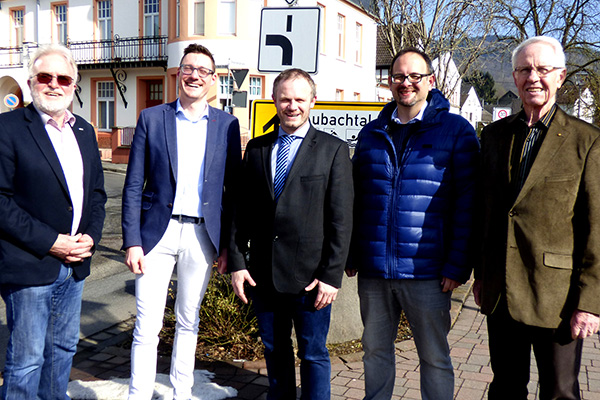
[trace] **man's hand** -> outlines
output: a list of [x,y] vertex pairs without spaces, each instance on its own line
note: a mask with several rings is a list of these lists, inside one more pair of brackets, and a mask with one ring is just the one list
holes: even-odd
[[245,294],[244,285],[245,282],[252,286],[256,286],[255,282],[250,275],[250,273],[245,269],[237,271],[231,273],[232,278],[231,281],[235,294],[244,302],[242,303],[248,304],[248,300]]
[[583,339],[592,335],[598,331],[600,322],[600,319],[598,315],[579,310],[575,310],[570,321],[572,338],[575,339],[579,338]]
[[318,286],[318,290],[316,299],[314,305],[315,309],[319,310],[327,306],[333,302],[337,298],[338,289],[330,285],[315,279],[312,283],[305,288],[305,291],[308,292],[312,290]]
[[133,246],[126,249],[125,263],[133,274],[141,274],[145,273],[145,263],[144,254],[143,250],[141,246]]
[[441,283],[442,288],[442,292],[446,292],[451,291],[455,289],[460,286],[461,286],[461,283],[452,279],[445,277],[443,277]]
[[346,271],[345,272],[348,277],[352,277],[356,276],[357,272],[357,269],[349,268],[344,270]]
[[66,263],[78,262],[92,255],[91,250],[94,244],[93,239],[87,234],[83,235],[80,233],[74,236],[66,234],[59,234],[53,245],[49,251],[50,254],[62,260]]
[[476,279],[473,284],[472,289],[474,297],[474,300],[477,306],[481,306],[481,301],[482,281],[477,279]]
[[228,253],[226,248],[221,251],[221,253],[217,259],[217,269],[218,273],[222,275],[226,273],[227,273],[227,257]]

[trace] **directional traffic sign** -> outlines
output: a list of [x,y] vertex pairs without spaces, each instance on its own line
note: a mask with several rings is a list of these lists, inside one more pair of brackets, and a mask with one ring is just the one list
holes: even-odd
[[[383,106],[388,103],[380,102],[363,102],[317,101],[314,108],[311,111],[309,119],[312,124],[316,128],[332,134],[352,144],[357,138],[358,134],[363,127],[372,120],[376,119]],[[273,131],[278,122],[275,105],[272,100],[255,100],[252,104],[252,121],[251,128],[253,138]]]
[[299,68],[311,73],[316,73],[317,69],[320,11],[319,7],[293,7],[291,8],[263,8],[261,14],[261,22],[259,51],[258,70],[262,72],[280,72],[289,68]]

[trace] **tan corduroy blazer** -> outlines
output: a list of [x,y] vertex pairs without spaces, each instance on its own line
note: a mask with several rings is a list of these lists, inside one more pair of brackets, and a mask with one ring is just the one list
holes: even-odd
[[563,319],[569,319],[575,309],[599,314],[600,307],[600,129],[568,115],[558,109],[520,193],[514,201],[510,189],[511,170],[510,161],[518,115],[513,115],[490,125],[483,130],[482,139],[482,261],[476,268],[476,277],[482,279],[482,312],[489,315],[495,309],[501,294],[505,292],[510,314],[516,320],[532,326],[556,328]]

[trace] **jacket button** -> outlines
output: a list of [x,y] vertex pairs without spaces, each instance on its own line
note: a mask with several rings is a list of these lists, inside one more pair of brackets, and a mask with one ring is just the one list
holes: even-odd
[[167,206],[168,208],[172,208],[173,206],[173,204],[172,203],[168,203]]
[[66,209],[70,212],[72,212],[73,211],[73,207],[70,206]]
[[273,243],[274,242],[278,241],[279,237],[277,236],[276,235],[273,239]]
[[514,217],[515,216],[519,214],[515,211],[510,211],[509,214],[510,217]]

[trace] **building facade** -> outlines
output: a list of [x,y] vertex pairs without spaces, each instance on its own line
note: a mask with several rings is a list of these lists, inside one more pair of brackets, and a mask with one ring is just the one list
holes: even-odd
[[[257,99],[270,98],[275,74],[257,71],[261,11],[263,7],[290,7],[284,0],[0,0],[0,85],[0,99],[11,93],[18,97],[21,106],[31,102],[27,81],[27,64],[31,53],[42,43],[64,43],[71,49],[79,67],[78,87],[72,110],[87,119],[96,127],[103,157],[126,163],[134,127],[141,109],[177,99],[176,72],[184,48],[191,43],[201,43],[213,51],[217,67],[218,81],[209,93],[209,105],[231,111],[239,120],[244,137],[249,138],[251,101]],[[295,7],[320,7],[320,35],[318,61],[318,72],[314,75],[319,100],[375,101],[375,21],[353,0],[297,0]],[[0,111],[8,111],[8,107],[2,104]],[[242,71],[242,75],[233,76],[235,71]]]

